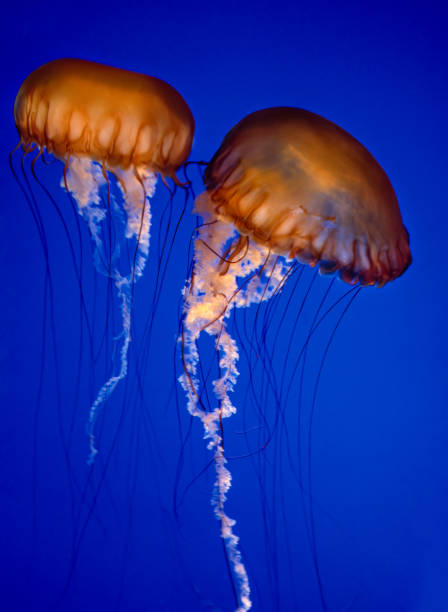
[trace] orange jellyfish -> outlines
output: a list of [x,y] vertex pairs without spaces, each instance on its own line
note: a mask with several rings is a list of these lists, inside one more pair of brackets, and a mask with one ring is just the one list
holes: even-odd
[[[224,506],[231,479],[224,451],[222,420],[237,411],[230,396],[237,379],[238,346],[225,325],[233,309],[261,303],[280,291],[287,277],[291,260],[318,267],[322,274],[338,273],[341,279],[351,284],[382,286],[400,276],[411,263],[408,234],[403,224],[396,196],[386,174],[371,154],[348,133],[333,123],[313,113],[301,109],[281,107],[254,112],[240,121],[227,135],[205,170],[204,179],[206,190],[196,199],[195,208],[204,221],[195,238],[193,269],[185,287],[182,339],[183,374],[180,381],[187,395],[189,412],[202,420],[209,449],[213,451],[216,476],[212,504],[218,519],[237,588],[239,612],[251,609],[249,580],[233,528],[235,521],[226,514]],[[213,382],[216,405],[210,409],[202,402],[199,339],[203,330],[214,337],[220,376]]]
[[[194,120],[188,105],[174,88],[160,79],[88,61],[76,59],[58,59],[42,66],[28,76],[18,92],[14,107],[14,116],[24,153],[37,152],[32,164],[46,151],[64,163],[62,186],[74,197],[80,214],[88,224],[95,250],[95,262],[99,270],[113,279],[121,307],[122,327],[119,371],[102,386],[91,408],[89,420],[90,461],[96,454],[94,430],[98,410],[127,372],[127,358],[131,337],[132,285],[143,272],[148,257],[151,217],[149,201],[154,192],[158,173],[165,182],[169,177],[177,184],[176,170],[186,161],[191,149],[194,131]],[[122,241],[135,241],[135,253],[129,269],[124,272],[118,265],[118,249],[108,262],[103,249],[101,230],[107,216],[115,213],[124,217]],[[111,193],[111,176],[117,182],[120,202]],[[107,198],[101,197],[105,190]]]

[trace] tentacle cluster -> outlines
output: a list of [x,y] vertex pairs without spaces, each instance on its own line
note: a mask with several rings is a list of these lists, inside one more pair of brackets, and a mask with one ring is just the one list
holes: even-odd
[[[205,222],[199,230],[195,243],[193,273],[185,288],[184,325],[182,341],[184,373],[179,380],[187,393],[188,407],[191,414],[201,419],[204,427],[204,437],[209,440],[208,448],[214,452],[216,479],[212,503],[216,516],[221,524],[221,535],[225,542],[228,555],[238,587],[239,599],[239,612],[249,610],[251,606],[249,580],[238,546],[238,539],[233,530],[235,523],[226,513],[224,507],[227,493],[231,485],[231,475],[226,465],[222,433],[222,421],[237,411],[230,397],[238,376],[238,349],[235,341],[228,332],[226,321],[234,307],[244,307],[267,300],[280,287],[288,268],[284,260],[270,253],[269,249],[249,239],[241,239],[232,225],[220,221],[201,206],[201,198],[197,202],[197,211],[201,213]],[[200,335],[204,331],[215,337],[216,349],[218,355],[220,376],[213,384],[217,405],[211,410],[203,404],[198,369],[200,358],[197,345]]]
[[[125,274],[121,273],[118,268],[118,262],[120,249],[118,244],[115,250],[115,256],[110,260],[104,252],[102,238],[102,225],[105,220],[112,201],[109,179],[106,170],[99,165],[83,157],[71,157],[67,162],[62,183],[72,194],[77,204],[79,213],[87,222],[94,245],[96,266],[100,273],[110,276],[114,282],[121,309],[122,320],[120,359],[118,372],[112,376],[104,383],[90,409],[88,428],[90,447],[89,463],[93,461],[97,452],[95,441],[95,426],[99,411],[118,384],[126,376],[128,367],[128,354],[131,338],[132,291],[134,282],[143,274],[149,251],[151,216],[149,200],[154,193],[157,177],[146,168],[118,169],[114,172],[123,195],[123,207],[126,219],[122,240],[135,240],[136,245],[134,258]],[[101,196],[101,190],[107,184],[109,198],[105,203]]]

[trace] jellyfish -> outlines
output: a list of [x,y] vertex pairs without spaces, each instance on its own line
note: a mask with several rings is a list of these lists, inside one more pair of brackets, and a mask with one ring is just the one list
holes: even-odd
[[[127,372],[131,329],[132,294],[135,281],[143,274],[149,251],[151,217],[150,198],[154,194],[158,173],[165,184],[168,178],[180,185],[175,171],[186,161],[191,149],[194,130],[194,121],[191,111],[181,96],[172,86],[157,78],[80,59],[58,59],[42,66],[27,76],[15,99],[14,116],[24,154],[36,152],[32,165],[46,152],[64,163],[61,185],[75,200],[79,214],[86,222],[93,242],[95,264],[98,271],[112,279],[121,309],[121,327],[118,371],[104,383],[90,409],[88,428],[90,451],[89,460],[93,461],[97,450],[95,444],[95,425],[99,410]],[[117,218],[120,233],[109,257],[103,244],[102,231],[106,219],[111,215]],[[130,246],[134,253],[124,266],[120,253]],[[116,183],[115,195],[112,185]]]
[[[408,234],[403,224],[397,199],[387,175],[367,149],[340,127],[319,115],[298,108],[280,107],[257,111],[245,117],[230,130],[204,171],[205,191],[195,200],[195,210],[202,220],[195,239],[192,269],[184,290],[184,304],[182,328],[182,351],[183,371],[180,381],[186,393],[189,413],[202,421],[205,438],[214,460],[215,480],[212,501],[236,587],[238,612],[248,611],[252,607],[249,579],[234,528],[235,520],[227,515],[224,502],[232,482],[223,443],[223,420],[237,412],[231,396],[238,378],[239,346],[228,330],[229,317],[234,309],[262,303],[281,291],[291,271],[291,262],[314,267],[323,275],[338,275],[341,280],[352,285],[381,287],[400,276],[411,263]],[[214,402],[211,407],[205,400],[202,390],[205,378],[202,369],[200,342],[203,332],[211,336],[215,346],[218,376],[213,382]]]

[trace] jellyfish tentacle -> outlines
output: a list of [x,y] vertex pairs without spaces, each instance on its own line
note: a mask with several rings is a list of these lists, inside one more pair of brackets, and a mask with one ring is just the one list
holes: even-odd
[[[154,192],[157,179],[156,175],[144,167],[137,167],[126,170],[115,168],[109,170],[116,178],[122,194],[122,205],[126,219],[122,240],[136,240],[134,256],[130,269],[124,274],[120,273],[118,262],[119,250],[118,246],[108,265],[101,235],[102,225],[105,220],[113,198],[110,181],[105,165],[100,166],[87,158],[74,156],[67,162],[62,185],[71,192],[77,204],[79,213],[87,223],[94,246],[94,255],[96,267],[100,273],[113,279],[121,311],[121,330],[117,339],[121,339],[121,347],[119,353],[119,370],[103,384],[90,408],[87,429],[89,440],[89,451],[88,463],[93,464],[97,452],[95,437],[95,427],[99,411],[121,380],[125,378],[128,370],[128,355],[131,337],[132,294],[135,281],[143,274],[149,251],[151,216],[149,201]],[[105,185],[107,189],[107,209],[100,196],[100,191]]]
[[[182,341],[182,356],[185,373],[179,378],[187,396],[189,413],[201,419],[204,429],[204,438],[208,440],[208,448],[213,452],[216,477],[211,501],[215,514],[221,525],[221,533],[237,588],[238,612],[245,612],[251,608],[250,588],[248,575],[238,546],[239,540],[233,529],[237,522],[226,514],[225,503],[231,484],[231,476],[224,450],[222,430],[222,421],[236,412],[230,396],[238,377],[237,363],[239,358],[237,345],[227,328],[226,322],[234,307],[246,307],[254,303],[258,304],[268,299],[281,289],[287,264],[279,261],[278,255],[272,254],[269,248],[256,243],[246,236],[240,236],[232,225],[221,221],[214,214],[201,211],[204,223],[197,231],[194,247],[194,263],[191,276],[184,291],[184,311]],[[199,358],[198,341],[203,331],[214,337],[220,376],[212,383],[217,405],[211,410],[202,405],[198,375]]]

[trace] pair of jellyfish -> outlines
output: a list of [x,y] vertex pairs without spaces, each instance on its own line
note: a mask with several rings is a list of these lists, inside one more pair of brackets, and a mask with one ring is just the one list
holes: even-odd
[[[184,288],[181,354],[183,373],[179,380],[186,394],[189,412],[201,420],[214,462],[215,482],[212,500],[236,586],[238,612],[248,611],[252,607],[249,580],[234,529],[235,521],[226,514],[225,500],[232,481],[224,450],[222,421],[237,411],[230,396],[238,378],[238,345],[226,326],[233,309],[259,304],[282,290],[293,260],[318,268],[322,274],[338,274],[346,283],[382,286],[400,276],[411,263],[408,237],[391,183],[372,155],[352,136],[333,123],[313,113],[296,108],[282,107],[259,110],[244,118],[232,128],[203,172],[205,191],[195,199],[195,211],[202,221],[195,234],[193,264]],[[180,185],[176,172],[186,163],[191,150],[195,126],[193,116],[185,101],[173,87],[156,78],[83,60],[63,59],[48,63],[30,74],[19,90],[13,111],[23,153],[36,152],[34,161],[46,151],[64,163],[62,186],[71,193],[92,237],[96,267],[113,280],[121,311],[121,345],[118,371],[105,381],[91,407],[88,423],[91,462],[96,454],[95,425],[99,411],[127,372],[131,332],[133,285],[143,273],[149,252],[151,219],[150,202],[159,175]],[[103,248],[101,228],[107,216],[120,213],[125,219],[122,241],[135,241],[134,255],[127,271],[122,269],[113,253],[107,262]],[[204,332],[213,337],[218,358],[220,376],[213,382],[215,407],[206,406],[201,398],[200,356],[199,339]],[[111,197],[111,177],[122,192],[121,204]],[[107,190],[106,202],[100,195],[102,188]]]

